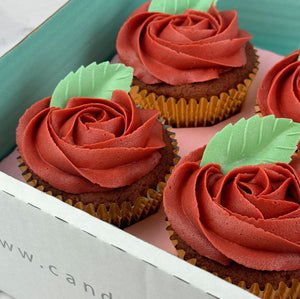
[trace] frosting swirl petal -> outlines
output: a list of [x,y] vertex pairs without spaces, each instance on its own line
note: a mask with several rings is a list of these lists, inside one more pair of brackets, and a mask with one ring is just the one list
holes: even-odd
[[300,106],[300,60],[297,60],[300,53],[300,49],[293,52],[274,65],[267,73],[263,79],[259,88],[257,96],[257,102],[263,115],[273,114],[278,117],[292,118],[294,122],[300,122],[300,116],[299,112]]
[[300,157],[295,157],[290,164],[278,163],[239,167],[223,175],[219,164],[208,164],[200,169],[199,163],[201,160],[204,148],[200,148],[183,159],[174,169],[164,192],[164,205],[167,217],[174,229],[182,239],[200,254],[226,265],[233,261],[249,268],[272,271],[291,270],[300,269],[300,180],[299,173]]
[[[221,72],[245,65],[246,61],[245,44],[253,37],[247,32],[239,29],[237,14],[234,10],[219,12],[212,4],[207,13],[188,9],[183,14],[173,15],[156,12],[146,12],[150,3],[146,3],[132,14],[119,31],[117,42],[117,50],[121,62],[134,68],[134,75],[145,83],[152,84],[163,82],[172,85],[176,85],[207,81],[218,78]],[[129,41],[127,36],[131,37]]]
[[126,92],[119,90],[113,92],[111,101],[102,99],[84,98],[71,98],[64,109],[49,107],[50,97],[38,102],[28,109],[20,119],[17,131],[17,144],[21,155],[27,165],[33,172],[56,188],[65,192],[74,193],[96,192],[128,185],[137,180],[152,170],[158,163],[161,156],[158,150],[165,146],[162,137],[162,127],[157,118],[158,112],[154,110],[147,110],[137,109]]

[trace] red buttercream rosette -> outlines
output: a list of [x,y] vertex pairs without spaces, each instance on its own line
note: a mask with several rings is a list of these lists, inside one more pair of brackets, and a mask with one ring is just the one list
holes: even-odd
[[154,110],[147,110],[137,109],[127,93],[119,89],[113,92],[111,101],[102,99],[86,98],[71,98],[64,109],[49,107],[50,97],[41,100],[28,109],[20,119],[17,131],[17,143],[21,156],[28,167],[42,179],[57,189],[71,193],[97,192],[112,188],[118,188],[132,183],[151,171],[158,163],[161,156],[158,150],[165,146],[162,137],[162,127],[157,118],[158,112]]
[[164,208],[172,227],[183,240],[201,255],[214,260],[222,264],[227,265],[234,261],[249,268],[260,270],[298,270],[300,266],[300,161],[299,157],[293,157],[291,164],[279,163],[237,167],[224,176],[218,164],[208,164],[202,168],[199,166],[203,153],[204,147],[193,152],[185,158],[175,167],[164,191]]
[[293,52],[274,65],[267,73],[261,82],[257,96],[257,102],[263,116],[273,114],[277,117],[283,117],[292,119],[296,122],[300,122],[300,60],[298,60],[300,53],[300,49]]
[[253,37],[249,33],[238,28],[238,19],[236,11],[230,10],[220,12],[212,5],[207,12],[188,9],[182,14],[173,15],[157,12],[148,12],[149,2],[145,4],[135,11],[120,29],[117,41],[117,50],[121,62],[134,68],[134,75],[145,83],[152,84],[163,82],[172,85],[176,85],[207,81],[218,78],[220,73],[235,67],[242,67],[246,62],[245,44]]

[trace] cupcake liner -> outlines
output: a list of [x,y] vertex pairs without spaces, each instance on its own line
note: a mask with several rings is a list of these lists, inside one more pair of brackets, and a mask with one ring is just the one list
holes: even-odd
[[258,117],[263,117],[262,113],[261,112],[260,108],[258,104],[256,104],[255,106],[254,104],[255,114],[258,114],[260,116]]
[[[266,283],[263,289],[260,288],[258,283],[254,283],[249,287],[247,287],[245,281],[240,281],[237,285],[242,288],[257,296],[261,298],[268,299],[293,299],[300,298],[300,283],[297,279],[293,279],[290,287],[283,282],[279,282],[278,288],[274,288],[271,283]],[[174,231],[171,226],[167,220],[167,227],[166,229],[169,234],[172,243],[176,249],[178,257],[194,265],[197,263],[197,258],[186,258],[186,251],[182,249],[176,248],[179,242],[176,237]],[[232,283],[231,277],[226,277],[225,280]],[[215,272],[210,272],[215,275],[220,276]],[[208,271],[206,267],[201,268]]]
[[[69,198],[65,198],[61,195],[54,196],[57,198],[68,204],[84,211],[95,217],[112,224],[120,228],[124,228],[139,221],[156,212],[160,206],[162,201],[163,191],[167,180],[173,168],[179,161],[177,142],[175,139],[174,133],[170,132],[170,127],[164,126],[168,133],[171,139],[171,143],[173,147],[174,158],[173,159],[173,166],[171,166],[169,172],[165,177],[165,181],[157,184],[156,190],[150,188],[147,192],[147,196],[137,198],[133,206],[128,202],[123,202],[120,206],[116,203],[111,203],[108,208],[105,204],[99,204],[97,208],[93,203],[85,204],[82,202],[75,201]],[[48,190],[43,184],[39,184],[37,180],[33,178],[33,174],[26,165],[21,157],[18,157],[19,167],[26,182],[30,185],[52,196],[52,191]]]
[[135,104],[145,109],[155,109],[160,111],[160,117],[165,119],[167,124],[176,127],[185,127],[210,126],[222,121],[239,112],[242,105],[246,97],[247,92],[258,70],[258,61],[248,78],[243,81],[243,84],[238,84],[235,88],[209,98],[202,97],[198,99],[193,98],[189,99],[181,98],[177,99],[173,97],[167,97],[163,95],[158,95],[153,92],[149,93],[144,89],[140,90],[139,86],[132,86],[129,93]]

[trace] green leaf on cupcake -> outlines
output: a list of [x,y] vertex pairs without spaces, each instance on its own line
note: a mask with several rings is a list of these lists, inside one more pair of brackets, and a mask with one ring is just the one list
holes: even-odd
[[287,163],[291,162],[291,157],[297,148],[297,144],[300,138],[300,124],[294,122],[290,119],[284,118],[276,118],[272,115],[261,117],[256,115],[246,120],[242,117],[235,125],[229,124],[222,130],[214,135],[206,147],[200,165],[202,167],[209,163],[219,164],[224,174],[237,167],[248,165],[255,165],[263,163],[274,163],[278,162]]
[[131,83],[133,78],[133,69],[122,64],[110,64],[109,61],[98,64],[95,61],[86,67],[82,66],[75,72],[71,72],[62,80],[58,84],[53,93],[50,104],[50,107],[58,107],[62,109],[65,107],[70,98],[75,97],[81,97],[100,98],[110,100],[113,91],[117,89],[129,92]]
[[[199,11],[203,11],[207,12],[212,2],[212,0],[152,0],[148,9],[148,12],[160,12],[174,15],[178,14],[182,14],[187,9],[191,9]],[[215,5],[217,1],[215,0],[214,3]]]

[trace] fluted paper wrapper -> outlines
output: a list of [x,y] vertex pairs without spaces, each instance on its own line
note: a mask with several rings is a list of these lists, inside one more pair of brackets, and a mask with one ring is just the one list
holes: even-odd
[[243,84],[238,84],[235,88],[209,98],[204,97],[187,99],[183,98],[177,99],[173,97],[167,97],[163,95],[158,95],[152,92],[148,94],[147,90],[140,90],[139,86],[132,86],[129,93],[135,104],[140,106],[140,108],[151,109],[155,109],[160,111],[160,117],[165,119],[167,124],[177,128],[184,127],[200,127],[211,126],[224,120],[239,112],[244,101],[249,88],[257,72],[258,63],[257,61],[256,66],[250,74],[248,78],[244,80]]
[[[297,279],[293,279],[291,285],[292,286],[287,286],[283,281],[279,282],[278,288],[274,288],[271,283],[266,283],[263,289],[260,288],[258,283],[254,283],[249,287],[247,287],[245,281],[240,281],[237,285],[242,288],[259,297],[265,299],[293,299],[300,298],[300,284]],[[178,257],[196,266],[197,261],[197,257],[193,258],[189,257],[188,259],[186,256],[186,252],[182,249],[177,248],[178,242],[179,242],[174,235],[174,231],[171,226],[167,220],[167,230],[170,236],[170,239],[176,249]],[[226,277],[225,280],[232,283],[231,277]],[[214,275],[218,276],[218,273],[212,272]],[[209,271],[204,267],[202,268],[207,271]]]
[[259,115],[259,117],[263,117],[262,113],[261,112],[260,108],[258,104],[257,103],[254,107],[255,113]]
[[[55,196],[59,199],[68,204],[84,211],[102,220],[112,224],[120,228],[124,228],[133,224],[155,213],[161,205],[164,187],[173,167],[179,161],[177,143],[174,133],[170,132],[170,127],[165,126],[171,139],[174,155],[173,162],[173,166],[170,167],[169,174],[166,175],[165,180],[158,183],[156,189],[149,189],[146,196],[137,198],[133,206],[128,202],[123,202],[120,206],[116,203],[113,203],[108,206],[104,204],[99,204],[96,208],[93,203],[85,204],[80,201],[75,202],[69,198],[65,198],[61,195]],[[22,174],[28,184],[52,196],[52,191],[47,190],[44,186],[39,184],[37,180],[33,178],[33,175],[25,164],[21,157],[18,158],[19,163],[19,167],[22,172]]]

